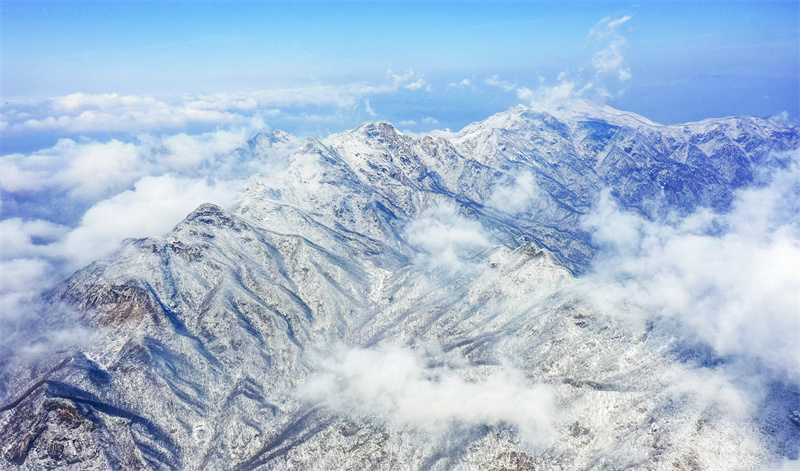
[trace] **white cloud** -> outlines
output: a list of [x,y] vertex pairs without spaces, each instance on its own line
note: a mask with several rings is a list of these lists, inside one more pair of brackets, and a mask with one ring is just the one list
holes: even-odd
[[430,124],[435,125],[439,124],[439,121],[432,117],[427,117],[422,120],[422,121],[427,124]]
[[500,79],[499,75],[493,75],[485,80],[484,83],[488,85],[500,88],[508,92],[512,91],[516,89],[516,84],[514,84],[505,80]]
[[451,88],[462,88],[460,89],[473,88],[474,90],[474,87],[469,79],[463,79],[463,80],[457,83],[456,82],[452,82],[447,84],[446,88],[450,89]]
[[599,21],[590,31],[588,35],[597,51],[590,57],[588,66],[572,71],[562,71],[558,76],[555,85],[548,85],[542,76],[536,87],[518,86],[495,75],[485,80],[485,84],[500,88],[507,92],[515,92],[519,100],[536,109],[545,110],[565,100],[581,98],[588,98],[603,104],[606,100],[621,96],[625,92],[619,85],[632,77],[624,57],[624,51],[627,45],[627,40],[620,30],[624,24],[631,20],[631,15],[617,18],[607,17]]
[[20,168],[29,162],[22,163],[18,161],[23,157],[19,154],[6,156],[0,160],[0,186],[3,190],[11,192],[34,191],[38,191],[44,188],[47,184],[48,173],[44,171]]
[[46,259],[32,258],[17,258],[9,260],[0,260],[0,308],[0,321],[15,320],[30,314],[28,307],[36,298],[43,288],[53,281],[53,270],[51,264]]
[[73,112],[92,108],[104,110],[116,108],[130,108],[152,107],[160,103],[151,97],[130,95],[128,96],[121,96],[117,94],[97,94],[74,93],[63,97],[58,97],[52,101],[51,106],[54,110],[58,111]]
[[11,218],[0,221],[0,259],[11,259],[38,255],[42,255],[49,244],[61,238],[70,228],[43,220],[24,221],[20,218]]
[[588,89],[576,90],[576,84],[572,81],[562,78],[557,85],[551,86],[542,85],[534,91],[527,89],[522,90],[518,97],[524,101],[530,100],[530,106],[535,109],[546,109],[550,108],[554,105],[564,101],[582,96],[584,91]]
[[399,123],[400,126],[416,126],[418,123],[412,120],[404,120]]
[[158,99],[144,95],[96,94],[76,93],[40,102],[18,102],[15,106],[26,108],[24,113],[12,108],[3,112],[1,131],[13,135],[33,132],[52,133],[59,135],[97,133],[133,133],[146,131],[183,130],[199,126],[209,129],[219,126],[244,125],[254,118],[273,119],[283,115],[282,109],[288,108],[292,114],[300,114],[303,108],[333,108],[335,113],[345,111],[353,115],[362,103],[367,114],[374,114],[367,97],[379,95],[391,95],[403,90],[418,91],[431,91],[432,87],[424,75],[409,69],[403,74],[394,74],[391,70],[387,72],[387,81],[380,83],[361,82],[339,85],[317,85],[236,93],[220,93],[166,97]]
[[[235,150],[245,145],[247,141],[252,135],[254,130],[250,127],[240,127],[242,128],[225,129],[199,135],[189,135],[182,133],[160,137],[153,144],[158,145],[159,141],[161,147],[158,151],[156,164],[161,165],[166,171],[181,171],[203,167],[217,167],[216,174],[221,174],[222,167],[245,164],[240,162],[228,162],[227,157]],[[256,169],[252,169],[253,174]],[[240,176],[248,176],[244,174]]]
[[103,143],[95,142],[79,143],[70,139],[61,139],[54,147],[37,152],[31,155],[14,154],[4,157],[1,164],[4,175],[0,179],[0,184],[4,190],[12,192],[25,191],[39,191],[49,187],[55,187],[69,191],[73,197],[87,198],[98,197],[110,191],[122,189],[142,174],[139,149],[135,145],[114,140]]
[[58,328],[49,330],[40,334],[38,339],[26,339],[29,343],[18,346],[19,353],[24,357],[40,357],[48,353],[72,347],[89,344],[99,334],[95,331],[81,326],[70,326],[72,327]]
[[55,146],[28,155],[14,154],[4,156],[0,163],[0,187],[7,192],[38,192],[48,189],[56,189],[66,192],[70,197],[92,201],[97,201],[131,187],[138,179],[148,175],[161,175],[172,171],[189,175],[209,174],[222,179],[243,178],[259,171],[259,162],[236,161],[231,155],[233,151],[244,146],[255,131],[250,127],[245,126],[196,135],[179,134],[160,136],[142,134],[130,143],[114,139],[103,142],[83,139],[79,141],[61,138]]
[[591,31],[589,35],[605,45],[605,47],[594,54],[592,58],[592,65],[598,78],[607,77],[615,77],[620,81],[625,81],[631,78],[630,70],[624,64],[624,58],[622,52],[627,44],[627,40],[619,31],[620,27],[631,19],[631,16],[625,16],[614,19],[607,17],[601,20]]
[[489,205],[506,212],[514,214],[527,209],[532,210],[532,206],[550,199],[549,195],[540,189],[532,173],[527,170],[515,178],[513,184],[506,186],[498,186],[493,193],[489,201]]
[[431,91],[432,89],[425,78],[423,74],[415,73],[412,69],[408,69],[405,73],[401,75],[393,73],[391,70],[387,71],[387,76],[393,79],[393,88],[396,89],[402,88],[414,91],[422,89],[426,91]]
[[378,115],[376,113],[371,106],[370,101],[371,100],[367,99],[365,101],[365,110],[369,115],[374,117]]
[[[269,162],[257,159],[242,159],[232,151],[244,146],[253,133],[251,128],[241,127],[197,135],[182,134],[159,136],[144,134],[129,142],[112,139],[107,141],[61,139],[55,146],[28,155],[12,154],[0,158],[0,182],[6,202],[17,199],[38,209],[30,214],[42,214],[68,221],[63,225],[30,217],[12,217],[0,221],[0,295],[1,321],[23,317],[36,310],[36,301],[42,292],[76,269],[115,250],[124,238],[153,236],[165,233],[196,207],[208,201],[225,207],[231,204],[239,181],[261,170]],[[77,100],[62,106],[80,106]],[[77,211],[71,218],[65,211]]]
[[[318,373],[310,378],[303,388],[304,395],[311,400],[324,402],[327,406],[341,413],[377,419],[399,427],[408,427],[429,433],[441,433],[454,426],[495,426],[503,424],[514,426],[529,445],[542,445],[553,441],[553,393],[549,387],[532,383],[519,371],[509,366],[505,366],[477,380],[467,380],[460,373],[467,360],[443,361],[427,357],[421,353],[407,348],[387,346],[374,349],[339,349],[332,355],[319,359]],[[441,366],[425,366],[431,363]]]
[[411,90],[417,90],[422,89],[422,88],[427,86],[427,82],[423,79],[421,78],[404,86],[408,89]]
[[406,228],[406,234],[409,242],[423,250],[425,254],[420,256],[419,262],[431,269],[444,269],[452,275],[477,268],[468,260],[474,255],[490,246],[489,238],[478,221],[468,219],[458,214],[456,205],[449,203],[445,203],[425,211],[421,216],[409,222]]
[[61,114],[54,116],[42,116],[8,124],[8,131],[53,131],[65,133],[134,132],[148,130],[179,129],[194,124],[219,125],[239,123],[244,117],[234,112],[197,106],[197,102],[179,103],[170,104],[144,96],[95,95],[78,93],[54,99],[51,103],[52,110]]
[[139,163],[141,159],[138,147],[133,144],[114,140],[104,143],[78,144],[70,140],[63,140],[59,149],[67,160],[68,166],[57,173],[53,177],[54,181],[64,188],[70,188],[71,193],[77,197],[95,197],[106,194],[114,189],[126,187],[142,173]]
[[225,207],[233,203],[236,186],[235,182],[210,185],[207,181],[177,177],[170,175],[163,175],[157,177],[147,176],[136,182],[134,189],[120,193],[91,207],[84,215],[79,226],[64,237],[60,245],[63,256],[68,259],[73,267],[80,267],[98,258],[106,256],[118,248],[121,240],[131,237],[138,238],[164,234],[200,204],[210,202]]
[[[591,299],[607,312],[619,315],[658,315],[676,320],[694,339],[710,346],[720,356],[761,362],[760,371],[800,385],[800,268],[800,188],[796,185],[800,178],[800,153],[794,151],[791,165],[771,176],[770,185],[739,191],[731,214],[721,215],[701,212],[670,224],[658,224],[619,210],[606,197],[586,222],[596,240],[607,248],[597,260],[584,288]],[[723,235],[711,235],[718,226],[724,228]]]

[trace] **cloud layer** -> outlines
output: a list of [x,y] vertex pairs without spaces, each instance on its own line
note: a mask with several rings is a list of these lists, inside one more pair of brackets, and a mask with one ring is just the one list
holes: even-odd
[[[2,312],[0,322],[17,320],[33,310],[40,293],[81,267],[116,250],[124,238],[157,236],[166,232],[201,203],[211,202],[224,206],[231,206],[238,186],[244,179],[268,166],[269,162],[259,159],[245,159],[235,150],[245,148],[255,129],[243,126],[196,135],[182,133],[162,136],[143,134],[129,140],[60,139],[55,146],[28,154],[10,154],[0,158],[0,188],[2,197],[0,231],[2,242],[0,301]],[[83,106],[83,97],[64,101],[60,106],[66,108]],[[122,97],[108,99],[131,107],[141,101]],[[107,97],[98,102],[105,107]]]
[[717,355],[733,361],[756,362],[759,369],[773,378],[800,384],[800,225],[800,153],[795,152],[777,159],[784,162],[778,169],[764,176],[762,184],[738,192],[732,211],[723,215],[702,211],[683,219],[665,223],[657,223],[619,210],[606,196],[585,223],[605,249],[594,265],[594,273],[586,279],[585,292],[605,312],[636,318],[665,318],[676,321],[694,341],[710,346]]
[[450,427],[492,426],[505,425],[513,426],[531,446],[546,444],[553,439],[552,421],[553,394],[549,387],[531,383],[521,372],[506,366],[478,380],[471,380],[464,376],[468,374],[466,361],[462,358],[443,359],[404,347],[385,346],[373,349],[339,348],[335,355],[320,361],[319,372],[306,383],[303,394],[310,400],[323,402],[332,409],[361,418],[376,419],[400,428],[408,428],[433,434],[446,432]]
[[386,80],[376,83],[363,82],[338,85],[321,85],[234,93],[226,92],[157,98],[144,95],[97,94],[79,93],[37,101],[14,101],[3,104],[0,120],[0,131],[9,139],[33,133],[44,133],[59,136],[67,136],[76,134],[129,133],[156,131],[212,130],[220,126],[238,126],[263,127],[266,121],[286,122],[301,117],[305,120],[341,120],[344,114],[358,120],[377,115],[369,101],[370,97],[392,96],[402,92],[431,92],[433,88],[424,75],[409,69],[401,73],[387,72]]

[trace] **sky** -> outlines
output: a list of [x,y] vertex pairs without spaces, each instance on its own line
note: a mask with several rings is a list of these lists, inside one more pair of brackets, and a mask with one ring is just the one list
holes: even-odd
[[354,127],[368,120],[389,120],[408,132],[461,127],[554,90],[597,100],[665,124],[733,115],[769,116],[784,113],[795,122],[800,115],[800,2],[524,2],[384,2],[88,1],[2,1],[2,154],[52,146],[58,138],[76,135],[107,136],[142,132],[182,131],[195,133],[240,123],[319,137]]

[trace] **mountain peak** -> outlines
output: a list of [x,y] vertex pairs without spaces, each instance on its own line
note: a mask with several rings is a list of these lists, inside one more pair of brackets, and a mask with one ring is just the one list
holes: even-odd
[[600,120],[615,124],[638,127],[643,125],[648,126],[659,126],[661,125],[633,112],[623,111],[604,104],[599,104],[587,99],[563,99],[540,104],[534,103],[530,106],[519,105],[521,112],[547,113],[562,121],[573,122],[591,120]]
[[354,130],[358,134],[364,135],[370,138],[380,138],[392,140],[403,134],[391,123],[384,120],[376,122],[366,122]]

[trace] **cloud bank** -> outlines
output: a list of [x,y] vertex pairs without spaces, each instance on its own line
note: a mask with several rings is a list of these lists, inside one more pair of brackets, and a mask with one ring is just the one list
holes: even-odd
[[245,126],[256,129],[264,129],[266,121],[298,126],[298,116],[306,126],[345,121],[348,125],[357,126],[364,119],[376,116],[369,98],[392,97],[402,93],[424,93],[434,90],[425,75],[409,69],[401,73],[387,72],[385,79],[376,83],[360,82],[335,85],[311,85],[277,89],[160,97],[136,95],[73,93],[65,96],[39,100],[12,100],[1,105],[0,129],[6,141],[11,143],[33,135],[63,137],[75,135],[128,134],[143,132],[210,132],[220,127]]
[[[269,162],[263,159],[243,158],[239,149],[246,149],[248,140],[256,130],[245,126],[196,135],[182,133],[171,135],[141,134],[130,140],[61,139],[52,147],[26,154],[19,153],[3,156],[0,160],[0,193],[2,197],[0,229],[2,252],[0,259],[0,324],[18,321],[34,311],[41,293],[76,270],[99,258],[110,255],[125,238],[155,236],[165,233],[200,204],[210,202],[226,207],[233,203],[237,188],[244,179],[268,166]],[[104,97],[92,106],[136,106],[141,101],[124,97]],[[84,97],[75,97],[60,104],[64,109],[84,106]]]
[[604,249],[594,264],[594,272],[585,280],[584,293],[605,312],[635,319],[664,318],[677,322],[686,336],[712,348],[716,355],[735,362],[754,363],[755,369],[774,379],[800,384],[800,202],[800,152],[796,151],[778,158],[782,163],[777,169],[763,176],[761,184],[738,192],[732,211],[726,215],[702,211],[680,220],[660,224],[619,210],[606,195],[584,223]]

